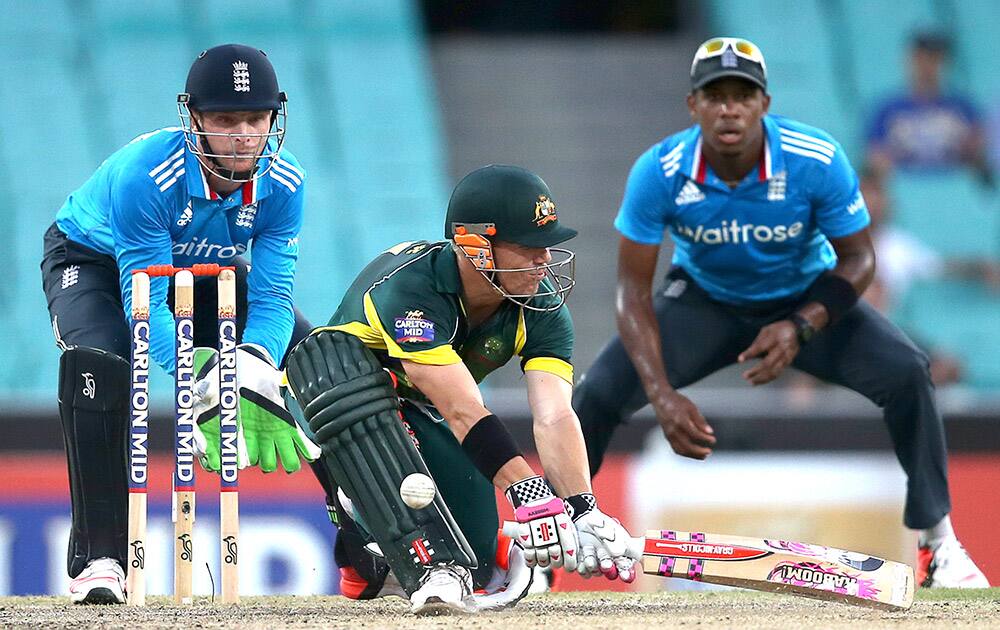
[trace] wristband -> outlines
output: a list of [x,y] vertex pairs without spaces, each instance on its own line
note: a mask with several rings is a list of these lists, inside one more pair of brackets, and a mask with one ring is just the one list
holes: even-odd
[[859,296],[851,283],[842,277],[826,271],[812,285],[808,290],[806,296],[806,302],[813,301],[818,302],[826,308],[830,325],[835,323],[851,308],[857,303]]
[[567,497],[564,501],[567,507],[567,511],[572,521],[576,522],[581,517],[597,508],[597,504],[595,496],[591,493],[581,493]]
[[[514,509],[514,517],[517,522],[523,523],[546,517],[555,516],[566,513],[565,505],[563,500],[555,496],[547,482],[540,476],[535,475],[511,484],[506,490],[505,494]],[[542,535],[541,539],[546,541],[549,537]]]
[[462,447],[468,457],[485,478],[491,482],[501,468],[513,458],[521,456],[521,452],[509,431],[496,415],[491,414],[479,420],[469,431],[462,442]]
[[541,476],[535,475],[511,484],[505,491],[505,495],[512,506],[516,510],[526,504],[533,503],[548,499],[557,499],[561,507],[563,502],[555,496],[547,482]]

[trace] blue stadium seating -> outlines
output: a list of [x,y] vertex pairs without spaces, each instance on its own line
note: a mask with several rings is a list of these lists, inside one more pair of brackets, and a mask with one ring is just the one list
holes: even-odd
[[439,237],[447,198],[446,168],[432,84],[415,4],[406,0],[377,0],[361,3],[326,2],[321,0],[277,0],[258,6],[240,0],[127,2],[113,0],[55,1],[9,0],[0,23],[0,49],[8,63],[0,78],[4,98],[0,103],[0,190],[7,204],[0,214],[0,228],[7,236],[0,260],[7,274],[0,288],[0,308],[8,314],[0,338],[8,358],[0,362],[0,399],[21,405],[54,404],[57,353],[52,339],[38,273],[42,235],[66,197],[111,153],[141,132],[177,124],[175,97],[182,89],[188,66],[201,49],[231,41],[253,44],[269,52],[290,101],[287,145],[309,172],[306,216],[295,302],[315,323],[325,323],[357,270],[380,250],[406,239]]
[[840,35],[831,26],[823,2],[816,0],[768,0],[764,2],[733,3],[720,1],[707,5],[712,34],[749,38],[760,47],[767,62],[769,78],[769,91],[772,96],[771,111],[821,128],[832,134],[843,146],[852,160],[860,157],[854,122],[839,89],[844,73],[832,51],[841,45]]

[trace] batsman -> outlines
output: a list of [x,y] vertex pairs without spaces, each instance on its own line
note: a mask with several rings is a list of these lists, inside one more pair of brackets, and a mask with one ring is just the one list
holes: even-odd
[[[635,552],[626,549],[627,531],[599,509],[590,484],[586,452],[579,422],[571,407],[573,326],[565,300],[573,285],[574,253],[555,247],[577,234],[560,223],[549,187],[537,176],[519,167],[492,165],[471,172],[455,187],[447,211],[444,242],[404,242],[382,253],[359,274],[327,326],[316,329],[289,354],[286,376],[313,439],[322,446],[323,481],[339,527],[336,551],[343,595],[360,600],[392,594],[408,597],[415,614],[465,613],[512,604],[527,594],[531,565],[552,566],[627,581],[634,579]],[[547,481],[527,463],[505,424],[485,406],[477,383],[516,356],[524,373],[537,448]],[[499,533],[495,487],[504,491],[519,525],[513,542]],[[401,483],[412,476],[434,484],[433,501],[414,502]]]

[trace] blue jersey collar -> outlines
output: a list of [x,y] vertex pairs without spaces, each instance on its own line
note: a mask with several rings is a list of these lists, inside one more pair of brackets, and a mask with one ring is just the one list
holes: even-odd
[[[763,119],[765,134],[765,145],[763,155],[757,170],[757,178],[761,181],[765,181],[785,172],[785,166],[781,144],[779,127],[771,116],[765,115]],[[680,171],[690,179],[702,184],[706,183],[708,172],[708,167],[702,155],[702,137],[700,125],[693,125],[684,136]]]
[[[205,173],[196,155],[185,145],[185,178],[188,192],[190,196],[211,200],[217,200],[221,197],[210,189]],[[241,187],[244,205],[255,203],[270,193],[271,187],[270,178],[265,176],[257,178],[249,182],[244,183]],[[268,160],[263,158],[259,165],[260,169],[266,169],[269,165]]]

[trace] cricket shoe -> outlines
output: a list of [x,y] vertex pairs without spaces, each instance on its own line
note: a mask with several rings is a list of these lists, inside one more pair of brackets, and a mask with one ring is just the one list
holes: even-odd
[[923,587],[940,588],[988,588],[990,584],[985,576],[972,560],[957,538],[949,537],[934,547],[922,546],[918,548],[918,563],[916,579],[918,584]]
[[125,574],[119,563],[111,558],[104,557],[89,562],[85,569],[72,581],[69,588],[71,601],[76,604],[92,605],[99,604],[125,604]]
[[459,565],[443,564],[430,568],[421,581],[421,585],[410,597],[411,606],[410,613],[421,616],[464,615],[475,611],[471,601],[473,586],[471,574],[467,568]]
[[503,534],[501,530],[498,534],[498,544],[491,578],[484,588],[472,594],[472,606],[475,611],[496,610],[512,607],[527,595],[532,586],[533,570],[526,565],[523,549],[509,537]]

